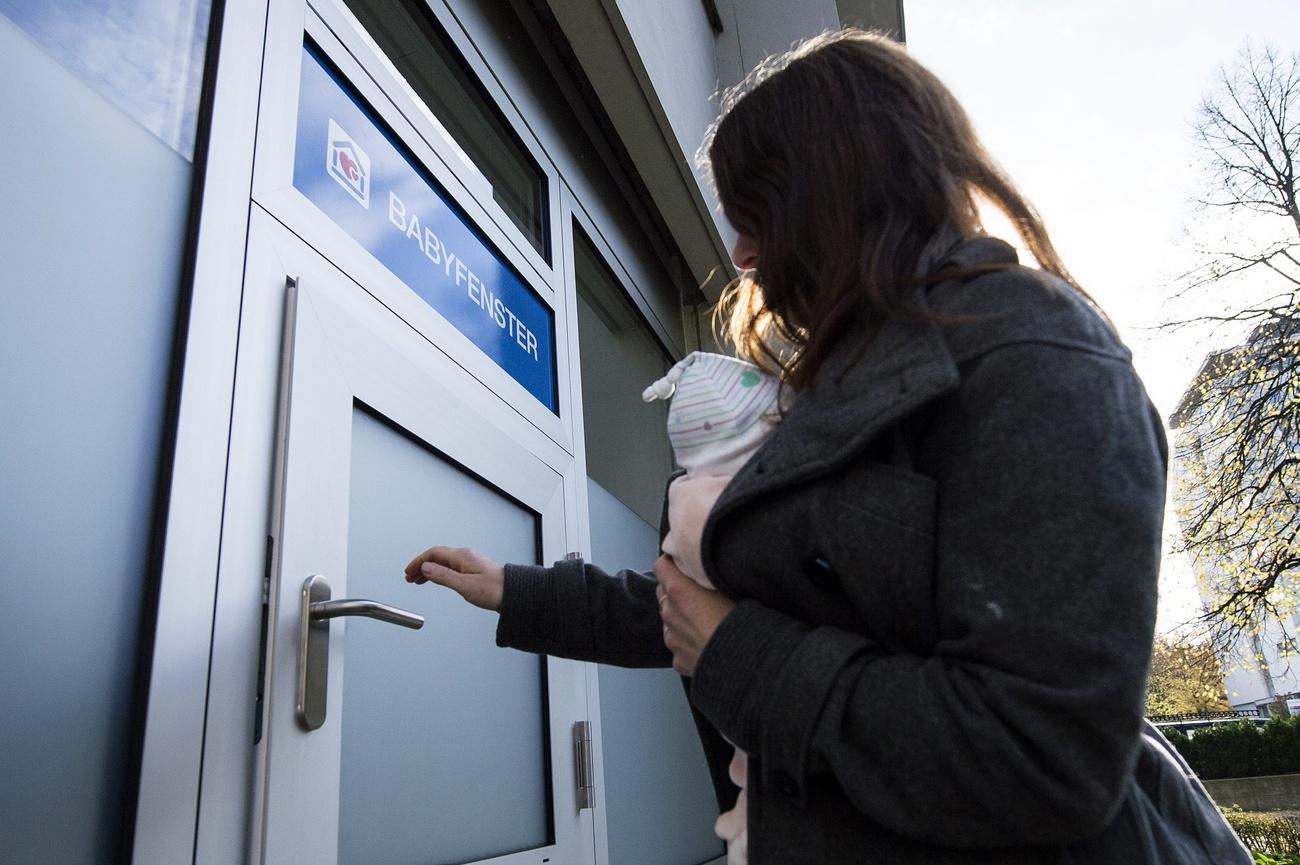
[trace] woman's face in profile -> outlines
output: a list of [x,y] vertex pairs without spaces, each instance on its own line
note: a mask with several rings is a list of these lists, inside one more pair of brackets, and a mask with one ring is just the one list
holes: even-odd
[[731,253],[733,262],[741,273],[755,270],[758,266],[758,249],[754,239],[743,233],[739,233]]

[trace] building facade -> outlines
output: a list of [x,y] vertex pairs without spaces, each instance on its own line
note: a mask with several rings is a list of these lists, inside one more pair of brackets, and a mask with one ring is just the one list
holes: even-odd
[[[1296,325],[1287,318],[1257,324],[1240,344],[1209,354],[1170,418],[1176,449],[1175,476],[1185,512],[1182,523],[1186,531],[1190,520],[1205,519],[1234,541],[1215,551],[1200,547],[1194,559],[1203,609],[1213,610],[1232,593],[1259,580],[1270,564],[1264,557],[1292,556],[1288,528],[1295,511],[1289,467],[1294,446],[1294,435],[1285,423],[1278,423],[1295,394],[1290,358],[1296,355]],[[1232,636],[1230,644],[1219,647],[1225,694],[1233,710],[1259,713],[1263,718],[1278,713],[1300,714],[1300,617],[1289,600],[1289,575],[1283,574],[1269,600],[1272,606],[1263,621]],[[1272,430],[1266,436],[1250,430]]]
[[714,112],[710,96],[768,53],[843,22],[903,32],[899,0],[787,3],[770,0],[76,0],[0,0],[0,78],[9,170],[0,220],[5,306],[0,533],[6,603],[0,607],[0,858],[20,863],[453,862],[692,865],[720,858],[711,792],[680,681],[669,671],[620,670],[494,648],[494,619],[436,588],[406,585],[401,568],[430,544],[470,545],[501,561],[549,562],[574,553],[608,567],[648,567],[655,555],[663,483],[672,466],[662,409],[640,403],[640,389],[708,336],[703,316],[731,275],[731,235],[695,165],[695,151]]

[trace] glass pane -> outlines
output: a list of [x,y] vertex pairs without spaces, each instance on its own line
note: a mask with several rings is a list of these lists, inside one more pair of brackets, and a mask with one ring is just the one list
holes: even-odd
[[581,231],[575,231],[575,272],[587,468],[587,474],[649,524],[657,527],[661,515],[664,489],[673,465],[671,449],[666,431],[667,402],[644,403],[640,397],[645,387],[664,375],[672,362],[648,329],[621,286]]
[[45,0],[0,0],[0,12],[16,23],[66,67],[188,160],[193,160],[197,112],[204,65],[211,0]]
[[[609,852],[609,862],[642,865],[694,865],[724,855],[725,849],[712,830],[718,810],[709,773],[680,678],[671,670],[626,669],[600,666],[599,681]],[[587,482],[593,561],[610,569],[626,567],[648,568],[658,554],[658,532],[591,479]]]
[[347,595],[381,601],[426,616],[426,626],[418,632],[366,619],[346,619],[339,834],[339,865],[434,865],[465,862],[547,845],[552,839],[544,661],[536,655],[498,649],[494,640],[496,615],[470,606],[444,588],[405,584],[400,571],[414,553],[440,542],[474,547],[498,561],[535,563],[539,560],[537,516],[360,409],[353,420]]
[[[167,409],[193,171],[191,164],[77,77],[48,51],[0,14],[0,115],[4,120],[5,195],[0,206],[0,261],[4,265],[0,305],[0,577],[5,592],[0,607],[0,862],[27,865],[88,865],[118,861],[123,824],[133,812],[134,740],[140,716],[137,692],[142,632],[152,583],[152,541],[160,461],[167,448]],[[57,566],[57,550],[84,550],[94,565],[75,574]],[[36,17],[48,4],[31,2],[17,5]],[[196,636],[194,651],[206,651],[206,639]]]
[[549,261],[547,179],[515,134],[419,0],[346,0],[348,6],[413,90],[492,185],[493,197],[539,253]]

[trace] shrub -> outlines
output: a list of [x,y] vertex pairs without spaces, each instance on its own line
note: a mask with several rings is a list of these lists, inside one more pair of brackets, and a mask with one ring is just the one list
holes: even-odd
[[1267,774],[1278,774],[1297,771],[1300,766],[1300,718],[1294,717],[1276,717],[1269,720],[1261,732],[1263,743],[1262,754],[1263,764]]
[[1174,729],[1167,730],[1164,734],[1202,779],[1228,778],[1295,773],[1300,771],[1300,717],[1276,717],[1269,720],[1262,730],[1249,720],[1216,726],[1200,731],[1190,738]]
[[[1253,812],[1245,812],[1234,806],[1222,810],[1227,820],[1244,844],[1256,854],[1257,865],[1264,863],[1271,865],[1300,865],[1300,822],[1294,817],[1280,814]],[[1271,859],[1260,860],[1260,854],[1267,854]]]

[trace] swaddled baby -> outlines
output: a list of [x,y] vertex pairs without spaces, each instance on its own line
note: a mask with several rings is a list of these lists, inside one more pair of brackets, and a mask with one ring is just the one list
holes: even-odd
[[[673,482],[669,499],[669,532],[663,543],[663,552],[673,558],[679,569],[707,588],[714,588],[701,564],[699,544],[705,518],[730,479],[754,453],[770,432],[777,418],[779,383],[752,364],[723,355],[694,351],[643,392],[643,400],[671,399],[667,428],[677,463],[687,474]],[[717,834],[728,843],[727,865],[747,864],[746,800],[747,758],[738,748],[729,768],[731,779],[741,790],[734,809],[720,815],[714,827]]]

